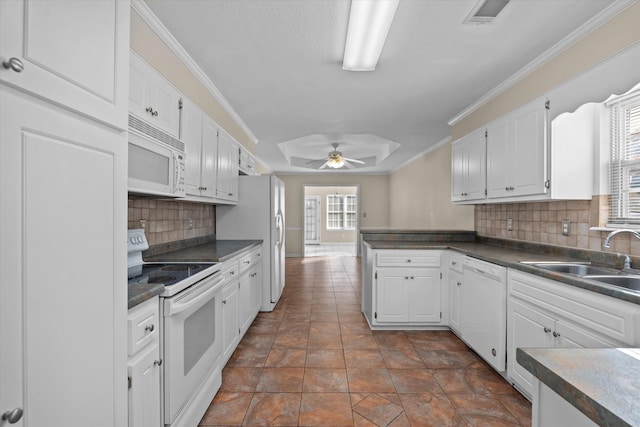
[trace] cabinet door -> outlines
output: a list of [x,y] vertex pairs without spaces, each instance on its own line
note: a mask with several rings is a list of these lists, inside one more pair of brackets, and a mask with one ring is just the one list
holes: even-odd
[[513,117],[511,124],[512,128],[512,143],[514,148],[512,173],[510,179],[514,188],[511,195],[520,196],[546,193],[545,182],[547,178],[547,158],[546,115],[545,102],[542,98],[519,109],[512,113]]
[[156,127],[177,138],[179,137],[180,120],[180,106],[181,95],[172,85],[134,53],[132,52],[130,58],[130,73],[129,106],[130,112]]
[[238,146],[235,142],[232,137],[222,130],[219,131],[218,145],[217,198],[226,201],[237,202],[238,198],[238,183],[239,153]]
[[240,326],[242,333],[246,332],[250,325],[253,319],[253,302],[251,293],[252,289],[251,285],[252,281],[251,273],[246,273],[239,279],[239,302]]
[[412,269],[409,271],[408,288],[408,322],[433,323],[437,323],[441,321],[441,300],[440,269]]
[[201,195],[206,197],[215,198],[216,194],[217,178],[218,135],[218,127],[216,123],[207,116],[203,114],[202,148],[201,183]]
[[463,284],[462,275],[453,271],[450,271],[449,286],[449,305],[450,303],[449,312],[450,313],[449,326],[455,331],[460,333],[460,320],[462,305],[462,288]]
[[21,89],[78,113],[121,129],[127,129],[127,107],[129,48],[129,2],[120,0],[88,1],[65,1],[11,0],[0,2],[0,25],[2,32],[0,39],[0,56],[3,62],[13,58],[22,62],[25,70],[17,72],[0,67],[0,80],[10,85]]
[[463,138],[452,144],[452,162],[451,166],[452,172],[452,201],[464,201],[466,166],[466,152]]
[[262,263],[259,257],[258,260],[254,262],[254,267],[251,273],[252,281],[252,297],[253,313],[256,314],[259,312],[262,304],[262,294],[263,290],[262,277]]
[[225,286],[223,291],[222,308],[223,336],[224,358],[225,362],[231,356],[239,340],[240,331],[239,326],[240,313],[239,312],[239,291],[238,282],[235,281]]
[[126,133],[112,130],[48,105],[0,84],[0,141],[0,284],[0,362],[0,413],[18,407],[24,408],[24,424],[31,426],[91,426],[99,419],[102,426],[126,426],[127,412],[126,372],[127,368],[127,335],[126,243],[123,238],[126,234],[127,173],[126,168],[127,144]]
[[409,269],[384,269],[378,271],[377,288],[377,322],[392,322],[396,323],[401,322],[407,322],[409,319],[408,307],[409,291],[409,278],[410,274]]
[[510,297],[508,307],[507,335],[508,355],[507,373],[510,379],[517,384],[520,389],[532,396],[533,390],[533,375],[519,364],[516,362],[516,349],[521,347],[542,348],[547,348],[554,347],[554,340],[552,333],[555,327],[555,320],[544,313],[525,303]]
[[158,427],[160,423],[161,412],[160,411],[160,363],[161,365],[159,346],[156,341],[156,344],[149,346],[138,355],[130,360],[128,367],[128,371],[131,382],[131,387],[129,390],[129,427]]
[[509,124],[507,118],[501,118],[487,125],[487,175],[486,179],[487,185],[487,198],[506,197],[511,196],[513,184],[510,180],[512,175],[513,147],[509,140]]
[[202,144],[203,134],[203,113],[198,107],[187,99],[183,99],[181,130],[180,139],[184,142],[185,146],[186,159],[185,166],[185,190],[186,194],[200,196],[201,178]]

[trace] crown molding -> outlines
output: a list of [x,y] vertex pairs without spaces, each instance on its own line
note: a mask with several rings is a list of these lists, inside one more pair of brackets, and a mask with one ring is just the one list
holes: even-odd
[[536,58],[528,64],[488,92],[471,104],[448,121],[448,126],[453,126],[472,113],[526,77],[531,74],[541,66],[585,37],[628,7],[635,3],[638,0],[621,0],[613,2],[602,11],[577,29]]
[[253,142],[257,144],[258,140],[249,128],[214,84],[169,31],[149,8],[147,4],[142,0],[131,0],[131,6],[151,28],[169,48],[184,64],[205,87],[209,92],[221,105]]

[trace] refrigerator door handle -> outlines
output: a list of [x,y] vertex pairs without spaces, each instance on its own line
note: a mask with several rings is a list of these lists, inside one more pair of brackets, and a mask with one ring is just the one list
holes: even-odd
[[282,213],[279,211],[277,214],[275,219],[276,223],[276,228],[278,231],[278,240],[276,243],[278,247],[282,247],[282,246],[284,242],[284,231]]

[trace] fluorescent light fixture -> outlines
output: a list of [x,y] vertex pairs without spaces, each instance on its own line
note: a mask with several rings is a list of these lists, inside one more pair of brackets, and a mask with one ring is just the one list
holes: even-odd
[[343,64],[343,69],[351,71],[374,71],[387,36],[389,29],[397,8],[399,0],[352,0]]

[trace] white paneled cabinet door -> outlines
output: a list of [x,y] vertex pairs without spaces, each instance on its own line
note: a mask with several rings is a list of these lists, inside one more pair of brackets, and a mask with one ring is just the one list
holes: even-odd
[[491,123],[487,126],[487,156],[486,160],[487,166],[487,198],[507,197],[511,196],[514,188],[510,180],[512,174],[514,151],[512,144],[509,141],[509,134],[508,117],[503,117]]
[[199,196],[201,193],[201,170],[202,148],[203,122],[203,113],[197,106],[187,99],[183,99],[181,130],[180,139],[184,142],[185,146],[186,159],[185,166],[185,191],[187,195],[192,195]]
[[462,274],[456,272],[450,271],[449,284],[449,303],[450,305],[449,310],[450,316],[449,325],[454,331],[459,332],[461,331],[460,326],[460,322],[462,306],[462,289],[463,283]]
[[480,200],[486,198],[486,152],[485,129],[481,128],[469,134],[457,141],[452,145],[452,201],[457,202]]
[[[20,407],[25,411],[17,425],[33,427],[83,427],[96,425],[119,427],[127,424],[126,275],[126,169],[127,142],[126,133],[116,131],[71,114],[0,84],[0,141],[0,284],[0,414]],[[52,18],[59,15],[57,10],[51,10]],[[35,2],[37,8],[48,2]],[[84,2],[66,2],[66,6]]]
[[239,164],[239,147],[232,137],[223,130],[219,130],[218,145],[218,159],[217,182],[217,199],[233,203],[238,201],[238,186]]
[[512,363],[507,363],[508,376],[515,382],[519,389],[526,392],[530,398],[533,392],[533,375],[519,364],[516,360],[516,352],[517,348],[545,348],[554,347],[554,340],[552,334],[556,320],[552,318],[531,306],[514,298],[510,298],[508,304],[507,332],[508,358]]
[[130,74],[129,111],[148,123],[177,138],[179,137],[180,119],[180,107],[181,95],[178,90],[133,52],[130,57]]
[[207,116],[203,114],[202,141],[201,192],[202,196],[211,198],[215,198],[216,194],[217,179],[218,149],[218,127],[216,123]]
[[406,322],[410,319],[408,317],[409,279],[409,273],[408,269],[382,269],[378,271],[377,290],[377,310],[376,317],[378,322]]
[[129,399],[129,427],[159,427],[161,422],[160,395],[160,365],[161,361],[160,356],[159,346],[157,342],[144,350],[129,362],[128,370],[132,385],[130,390]]
[[4,0],[0,4],[0,26],[2,33],[0,40],[0,62],[12,62],[12,69],[0,68],[0,81],[22,89],[66,108],[121,129],[127,129],[127,109],[129,45],[129,2],[121,0],[76,1]]
[[239,324],[240,320],[239,305],[239,289],[237,280],[225,285],[223,290],[222,307],[223,336],[224,358],[225,362],[231,356],[239,340],[239,335],[240,331]]
[[411,269],[409,273],[408,284],[408,317],[408,322],[439,322],[441,310],[441,298],[440,273],[439,269]]

